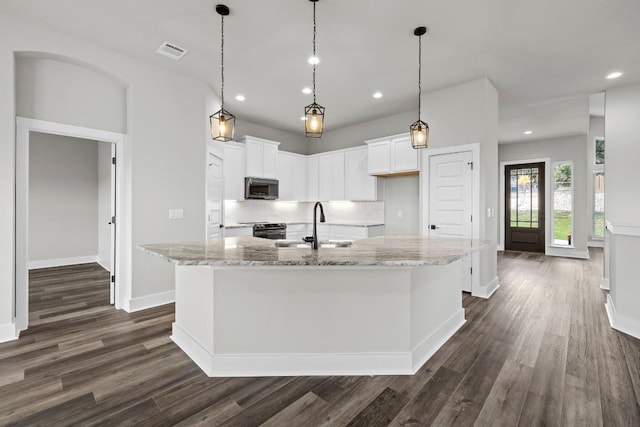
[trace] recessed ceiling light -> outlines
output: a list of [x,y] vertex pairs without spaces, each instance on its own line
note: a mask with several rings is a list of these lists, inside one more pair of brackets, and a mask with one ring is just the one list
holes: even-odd
[[373,95],[374,98],[378,99],[382,97],[384,95],[380,92],[375,92]]
[[302,90],[303,93],[306,94],[310,94],[312,93],[312,89],[308,87],[304,87]]
[[317,56],[312,56],[308,58],[308,63],[312,65],[316,65],[319,64],[320,60]]
[[239,94],[234,98],[238,101],[245,101],[245,99],[246,99],[244,95],[240,94]]
[[528,130],[524,131],[525,136],[526,135],[528,135],[532,134],[532,131],[531,130]]
[[623,73],[621,72],[616,72],[618,71],[610,73],[605,77],[608,79],[615,79],[621,76],[622,76]]

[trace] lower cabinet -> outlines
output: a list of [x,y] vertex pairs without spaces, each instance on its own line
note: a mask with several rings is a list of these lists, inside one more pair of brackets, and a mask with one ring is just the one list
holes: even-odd
[[384,226],[380,225],[376,226],[361,226],[339,225],[330,225],[330,240],[355,240],[362,239],[384,235]]
[[246,226],[241,227],[225,228],[225,234],[224,232],[225,237],[230,237],[249,236],[253,236],[253,228],[250,226]]

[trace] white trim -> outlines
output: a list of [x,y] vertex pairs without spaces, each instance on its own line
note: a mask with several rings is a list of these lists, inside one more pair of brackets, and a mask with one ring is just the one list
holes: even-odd
[[38,269],[45,268],[62,266],[83,264],[92,263],[98,263],[98,255],[89,255],[91,256],[86,256],[63,258],[33,261],[29,261],[28,266],[29,270],[34,269]]
[[481,298],[488,299],[493,295],[500,286],[499,282],[499,278],[497,276],[486,284],[478,287],[480,292],[472,292],[472,296]]
[[545,249],[550,241],[550,212],[551,198],[550,200],[551,189],[549,174],[551,162],[551,158],[536,158],[532,159],[513,160],[500,162],[500,167],[499,182],[500,180],[499,197],[500,220],[499,227],[499,236],[498,248],[503,251],[505,246],[505,190],[505,166],[517,164],[536,163],[545,163]]
[[588,251],[578,251],[571,247],[564,247],[558,246],[551,245],[547,246],[545,255],[550,256],[562,257],[582,259],[589,259],[589,255]]
[[590,240],[587,242],[587,246],[590,247],[604,248],[604,240]]
[[608,294],[605,306],[610,325],[612,328],[632,336],[636,338],[640,339],[640,321],[617,313],[610,293]]
[[430,335],[412,349],[412,374],[415,374],[455,333],[463,326],[466,321],[465,316],[465,310],[463,307],[455,313]]
[[174,321],[171,338],[209,377],[297,376],[309,376],[346,375],[350,376],[379,375],[412,375],[465,323],[464,309],[460,309],[429,336],[409,352],[353,353],[280,353],[258,354],[211,354],[178,325]]
[[629,236],[640,237],[640,226],[636,225],[622,224],[614,224],[608,220],[605,220],[606,228],[608,230],[613,234],[618,235],[625,235]]
[[16,326],[13,322],[8,324],[4,324],[0,325],[0,343],[11,341],[18,339],[19,335]]
[[429,215],[429,210],[422,207],[429,204],[429,186],[427,182],[429,175],[429,157],[431,156],[471,151],[473,164],[472,175],[472,195],[476,196],[472,198],[472,216],[477,219],[472,222],[472,239],[480,239],[480,219],[481,219],[479,194],[480,196],[480,172],[481,168],[480,143],[469,144],[436,148],[429,148],[422,151],[423,155],[418,159],[422,162],[419,166],[420,170],[420,192],[423,197],[420,206],[420,235],[425,235],[428,233]]
[[104,269],[109,272],[111,271],[109,265],[109,263],[104,259],[98,256],[96,257],[96,262]]
[[130,313],[175,302],[175,290],[138,297],[125,300],[124,310]]
[[605,290],[610,290],[610,282],[609,278],[601,277],[600,289]]
[[126,138],[124,134],[108,131],[21,117],[16,117],[16,230],[15,253],[16,268],[15,277],[15,322],[17,330],[25,330],[28,325],[28,225],[27,221],[29,214],[28,194],[29,184],[29,146],[30,132],[37,132],[115,143],[118,149],[119,155],[116,167],[117,173],[116,186],[117,198],[116,209],[118,218],[115,267],[116,273],[116,291],[115,308],[122,308],[127,297],[131,295],[130,258],[131,237],[130,222],[131,224],[130,184],[128,180],[126,151],[124,147]]

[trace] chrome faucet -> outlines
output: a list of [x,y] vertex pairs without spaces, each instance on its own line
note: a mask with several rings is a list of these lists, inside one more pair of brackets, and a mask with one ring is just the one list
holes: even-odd
[[326,222],[322,204],[319,201],[315,203],[313,211],[313,229],[312,236],[305,237],[304,240],[306,242],[310,242],[312,249],[317,250],[319,246],[319,242],[317,234],[317,211],[318,205],[320,208],[320,222]]

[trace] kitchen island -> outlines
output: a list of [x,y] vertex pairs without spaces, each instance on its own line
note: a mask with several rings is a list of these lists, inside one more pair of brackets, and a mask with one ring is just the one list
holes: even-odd
[[460,283],[464,274],[462,259],[490,244],[484,241],[455,239],[432,239],[415,236],[393,237],[385,236],[355,241],[350,247],[312,249],[291,247],[276,247],[275,241],[250,237],[228,238],[216,241],[144,245],[140,249],[175,263],[176,303],[172,340],[210,376],[359,375],[414,374],[465,322]]

